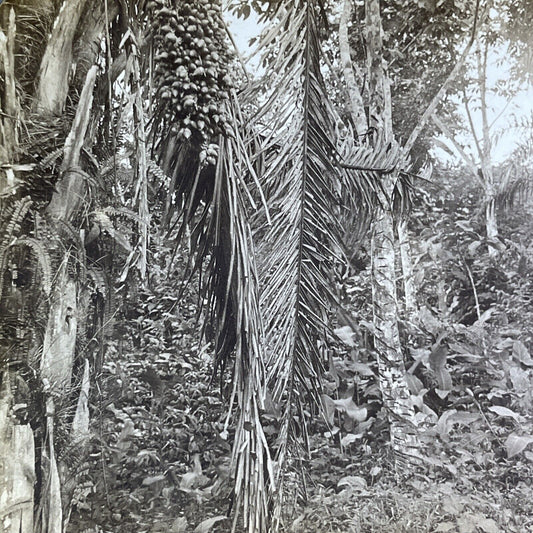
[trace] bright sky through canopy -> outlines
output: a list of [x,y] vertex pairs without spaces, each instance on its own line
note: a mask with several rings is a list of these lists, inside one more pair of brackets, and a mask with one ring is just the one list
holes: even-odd
[[[491,133],[494,137],[492,155],[494,163],[499,163],[508,157],[517,144],[524,136],[524,128],[515,127],[519,124],[530,123],[533,119],[533,87],[523,87],[511,97],[506,97],[496,94],[494,90],[497,84],[508,80],[510,73],[506,50],[502,47],[498,54],[493,54],[488,69],[487,83],[489,120],[491,124]],[[243,20],[226,11],[226,16],[230,30],[241,55],[246,61],[254,49],[249,44],[250,39],[258,36],[261,30],[256,14],[252,9],[250,16]],[[453,146],[442,134],[439,138],[439,143],[444,143],[455,155],[451,155],[441,148],[434,148],[434,155],[445,162],[453,163],[459,162],[460,158]],[[465,147],[465,151],[476,159],[474,143],[470,133],[457,135],[457,140]],[[481,114],[473,98],[471,104],[471,110],[477,134],[481,136]],[[260,58],[255,54],[247,64],[248,70],[252,73],[257,70]],[[459,115],[463,117],[466,125],[467,119],[464,107],[460,101],[456,99]]]

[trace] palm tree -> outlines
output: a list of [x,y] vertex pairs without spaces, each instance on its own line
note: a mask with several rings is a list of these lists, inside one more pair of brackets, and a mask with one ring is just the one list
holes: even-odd
[[[3,284],[0,297],[4,309],[9,309],[9,302],[17,295],[21,322],[14,337],[3,320],[2,359],[6,364],[2,371],[2,434],[8,469],[6,499],[2,500],[2,515],[10,518],[13,530],[28,531],[61,532],[66,522],[76,478],[69,466],[67,452],[60,461],[57,455],[57,429],[60,424],[58,409],[69,409],[67,399],[73,391],[73,371],[79,334],[83,329],[90,295],[83,278],[87,275],[87,257],[80,231],[80,215],[92,202],[89,184],[94,175],[84,155],[91,152],[90,131],[100,119],[99,106],[94,105],[94,95],[100,69],[95,64],[99,53],[93,44],[100,43],[105,27],[119,12],[115,4],[107,11],[102,1],[90,13],[75,49],[74,38],[87,3],[83,0],[75,0],[56,11],[54,3],[46,3],[37,8],[30,2],[13,6],[7,2],[1,7],[2,20],[8,21],[7,35],[1,34],[5,50],[3,57],[7,97],[3,99],[4,109],[9,120],[16,118],[16,127],[5,128],[11,143],[6,164],[15,187],[2,192],[4,207],[1,220],[4,236],[0,250],[0,268],[2,280],[9,275],[13,286]],[[81,369],[78,401],[61,446],[64,450],[76,451],[83,459],[89,435],[89,394],[91,365],[86,356],[77,366]],[[41,393],[44,398],[43,412],[26,413],[41,428],[34,434],[28,423],[12,412],[14,397],[33,406],[32,396]],[[29,164],[39,142],[46,149],[50,139],[59,139],[60,146]],[[17,279],[21,268],[28,270],[31,281],[18,288]],[[61,163],[56,174],[46,172],[59,158]],[[33,259],[28,263],[19,263],[25,255],[24,250],[31,252]],[[19,91],[13,92],[15,66],[18,75]],[[34,180],[24,179],[28,169],[36,173]],[[36,89],[33,93],[27,79],[36,80]],[[72,63],[79,65],[77,76],[72,76]],[[25,37],[49,34],[46,40]],[[40,8],[47,16],[41,20],[37,16]],[[34,480],[39,479],[38,490],[34,492]],[[34,456],[37,446],[41,451],[40,457]],[[18,20],[23,31],[16,33]],[[36,521],[33,525],[34,502]]]

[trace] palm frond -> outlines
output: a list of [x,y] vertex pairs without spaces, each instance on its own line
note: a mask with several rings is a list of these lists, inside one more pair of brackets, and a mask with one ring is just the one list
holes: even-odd
[[[295,2],[280,2],[276,18],[260,40],[269,63],[266,78],[275,81],[269,94],[252,97],[256,100],[263,98],[264,103],[255,115],[255,121],[264,126],[260,130],[265,171],[261,178],[270,208],[271,224],[260,228],[262,240],[258,253],[261,260],[261,307],[269,356],[267,360],[267,385],[273,403],[282,406],[283,415],[277,443],[277,483],[282,479],[289,445],[299,431],[293,423],[294,407],[311,396],[318,404],[323,363],[316,341],[323,337],[328,327],[328,310],[334,298],[330,269],[342,232],[339,215],[341,208],[342,174],[337,164],[333,116],[320,70],[320,46],[315,2],[302,0]],[[305,440],[305,422],[302,418],[299,435]]]
[[493,200],[498,208],[505,210],[509,210],[517,205],[524,204],[527,200],[533,196],[533,181],[530,174],[529,175],[512,178],[504,178],[500,184]]
[[533,196],[533,174],[531,170],[531,164],[533,160],[533,137],[530,135],[525,135],[514,149],[506,161],[502,165],[499,170],[498,186],[493,199],[496,207],[507,211],[516,205],[523,204]]
[[[193,231],[198,260],[209,258],[203,290],[207,302],[208,319],[214,329],[215,363],[220,369],[224,369],[233,351],[235,355],[228,424],[233,406],[236,402],[238,412],[233,452],[233,462],[235,470],[235,509],[234,528],[241,511],[249,532],[266,531],[269,515],[268,498],[272,491],[274,479],[270,454],[263,428],[260,413],[264,409],[265,387],[265,370],[263,354],[263,330],[259,307],[259,285],[255,263],[255,253],[247,214],[252,197],[246,180],[255,174],[238,129],[232,135],[218,138],[219,153],[214,178],[214,187],[211,205]],[[233,124],[239,125],[237,101],[233,98],[226,110]]]

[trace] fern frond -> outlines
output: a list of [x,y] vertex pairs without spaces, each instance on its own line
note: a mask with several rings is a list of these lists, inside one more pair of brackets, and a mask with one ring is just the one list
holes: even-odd
[[155,161],[149,158],[148,161],[148,172],[152,174],[153,176],[157,178],[160,183],[168,185],[170,183],[171,179]]
[[57,160],[63,156],[64,151],[64,147],[60,147],[53,151],[37,163],[37,168],[43,170],[48,168],[54,164]]
[[108,294],[109,290],[108,282],[103,271],[95,267],[90,267],[87,272],[89,278],[92,280],[94,287],[92,293],[100,293],[105,299]]
[[9,210],[4,227],[0,227],[2,235],[0,242],[0,299],[2,295],[4,281],[4,274],[6,266],[7,253],[13,240],[20,231],[22,223],[32,204],[32,202],[29,196],[16,200]]
[[137,224],[142,225],[142,224],[146,225],[149,223],[145,220],[143,220],[139,214],[126,207],[121,207],[107,206],[99,210],[94,211],[94,213],[100,212],[107,216],[111,216],[119,218],[121,217],[125,219],[131,220]]
[[0,246],[0,250],[8,245],[15,235],[20,231],[22,223],[32,204],[32,199],[28,196],[21,199],[17,200],[12,208],[9,220],[4,228],[2,228],[3,237]]

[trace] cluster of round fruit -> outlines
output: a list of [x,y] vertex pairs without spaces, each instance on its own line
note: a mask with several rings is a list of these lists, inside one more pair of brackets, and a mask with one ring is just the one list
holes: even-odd
[[148,4],[150,18],[153,22],[154,50],[154,83],[156,90],[156,100],[173,133],[183,139],[188,139],[201,145],[212,140],[220,133],[224,133],[227,127],[222,103],[228,96],[233,83],[227,73],[231,60],[231,55],[227,46],[224,22],[222,16],[221,0],[151,0]]

